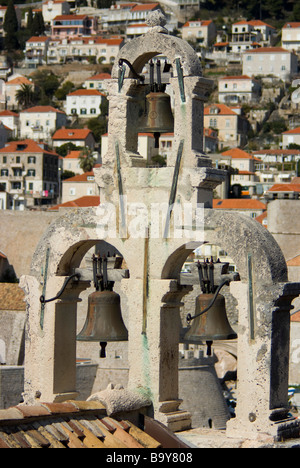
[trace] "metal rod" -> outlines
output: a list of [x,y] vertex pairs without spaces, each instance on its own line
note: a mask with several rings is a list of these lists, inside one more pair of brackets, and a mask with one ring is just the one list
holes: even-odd
[[225,280],[219,285],[216,291],[212,300],[208,306],[202,311],[198,314],[194,316],[191,316],[191,314],[188,314],[186,318],[186,319],[188,323],[191,321],[207,312],[214,304],[220,291],[225,285],[229,286],[229,280]]
[[140,81],[144,82],[145,78],[143,75],[139,75],[134,69],[132,65],[127,59],[121,58],[119,61],[119,66],[122,67],[124,62],[130,69],[135,78],[140,80]]
[[45,299],[44,295],[40,296],[40,302],[43,304],[54,301],[55,300],[59,298],[63,293],[67,285],[72,279],[76,277],[79,281],[80,277],[80,274],[78,273],[76,273],[65,279],[65,281],[61,289],[56,296],[50,299]]

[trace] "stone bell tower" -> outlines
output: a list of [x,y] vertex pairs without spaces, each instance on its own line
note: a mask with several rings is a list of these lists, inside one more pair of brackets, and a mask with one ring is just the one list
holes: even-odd
[[[212,167],[211,159],[203,153],[203,106],[211,88],[211,82],[203,77],[199,57],[185,41],[167,34],[164,17],[156,11],[149,18],[150,29],[148,33],[129,42],[121,49],[113,67],[109,89],[109,112],[108,149],[101,168],[95,170],[96,181],[100,188],[100,207],[80,209],[65,213],[47,229],[35,252],[30,275],[22,277],[21,284],[26,294],[28,318],[26,340],[24,401],[61,401],[76,397],[76,311],[80,293],[91,284],[82,278],[71,279],[84,255],[98,242],[104,240],[118,251],[125,261],[129,274],[121,280],[121,290],[128,306],[128,350],[129,372],[128,388],[146,395],[151,401],[152,415],[174,431],[186,429],[192,424],[190,414],[180,409],[181,401],[178,395],[178,362],[181,323],[180,312],[185,296],[193,288],[180,280],[182,265],[195,248],[206,242],[214,243],[226,251],[237,265],[241,281],[230,283],[230,291],[238,303],[238,397],[236,418],[227,423],[227,436],[254,438],[260,433],[276,437],[295,421],[287,421],[287,386],[289,346],[289,313],[291,301],[299,294],[300,285],[287,283],[287,270],[283,255],[271,235],[255,221],[234,213],[212,210],[213,189],[223,180],[224,173]],[[167,86],[171,89],[174,124],[174,144],[164,167],[153,167],[138,151],[138,134],[146,97],[150,90],[146,75],[148,64],[163,57],[168,69]],[[42,294],[55,300],[41,305],[39,298]],[[57,297],[66,278],[71,278],[63,293]]]

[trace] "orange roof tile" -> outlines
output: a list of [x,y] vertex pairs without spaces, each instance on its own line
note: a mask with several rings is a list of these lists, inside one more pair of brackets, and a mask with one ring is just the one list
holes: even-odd
[[282,134],[300,134],[300,127],[296,127],[296,128],[283,132]]
[[64,180],[64,183],[69,182],[86,182],[88,177],[94,177],[94,172],[92,171],[88,171],[90,172],[84,172],[86,173],[76,175],[70,178]]
[[111,79],[111,75],[108,73],[101,73],[94,75],[86,80],[88,81],[93,80],[93,81],[96,80],[100,80]]
[[[224,104],[211,104],[213,105],[206,106],[204,110],[204,115],[211,115],[215,116],[220,115],[233,115],[237,116],[237,113],[235,112],[229,107]],[[215,114],[211,114],[210,111],[211,108],[218,108],[219,112],[220,113]]]
[[292,52],[281,47],[260,47],[262,48],[255,49],[251,49],[243,52],[244,54],[251,53],[288,53],[292,53]]
[[268,192],[300,192],[300,184],[284,183],[280,184],[274,184],[270,189],[269,187]]
[[81,150],[72,150],[74,151],[70,151],[63,159],[78,159],[81,153]]
[[265,211],[265,212],[255,218],[255,220],[261,224],[266,227],[266,224],[263,223],[264,220],[267,219],[267,211]]
[[226,76],[219,79],[220,81],[223,80],[241,80],[254,79],[246,75],[240,75],[238,76]]
[[286,23],[283,27],[283,29],[288,28],[300,28],[300,22],[290,22]]
[[67,95],[70,96],[81,96],[79,95],[88,96],[104,96],[104,94],[97,90],[89,89],[79,89],[77,90],[72,92]]
[[151,11],[158,7],[159,5],[159,3],[147,3],[145,4],[138,4],[134,6],[134,7],[130,10],[134,12],[137,11],[146,11],[150,10]]
[[6,84],[6,86],[22,84],[28,84],[33,85],[33,83],[25,77],[23,76],[19,77],[17,77],[13,79],[8,81]]
[[297,311],[297,312],[293,314],[292,312],[291,316],[291,322],[300,322],[300,311]]
[[220,154],[223,156],[229,156],[233,159],[254,159],[254,157],[248,153],[239,148],[232,148]]
[[0,113],[0,118],[6,116],[10,116],[19,117],[19,114],[9,110],[5,110],[1,112]]
[[290,266],[300,266],[300,255],[298,255],[296,256],[291,259],[287,261],[287,265]]
[[260,201],[259,200],[251,199],[214,199],[213,202],[213,208],[216,209],[224,209],[229,210],[227,209],[244,210],[264,210],[266,209],[266,205]]
[[38,143],[33,140],[29,139],[24,139],[26,140],[18,141],[12,141],[5,146],[5,147],[0,149],[1,154],[2,153],[13,153],[17,152],[24,153],[35,153],[50,154],[54,155],[58,157],[59,155],[53,151],[48,149],[43,149]]
[[52,138],[54,140],[84,140],[91,134],[92,134],[91,130],[85,128],[83,129],[73,129],[59,128],[54,134]]
[[60,208],[77,208],[92,207],[99,206],[100,202],[100,198],[99,196],[95,196],[89,195],[91,196],[84,196],[75,200],[63,203],[50,208],[49,210],[51,211],[55,211],[59,209]]
[[33,36],[29,38],[26,42],[47,42],[45,41],[50,40],[50,37],[46,36]]
[[52,112],[64,114],[66,113],[64,112],[51,106],[33,106],[35,107],[28,108],[20,112],[25,113],[48,113]]
[[212,23],[212,20],[203,20],[197,19],[199,20],[191,20],[186,22],[183,26],[184,27],[188,27],[193,23],[201,23],[201,26],[207,26]]

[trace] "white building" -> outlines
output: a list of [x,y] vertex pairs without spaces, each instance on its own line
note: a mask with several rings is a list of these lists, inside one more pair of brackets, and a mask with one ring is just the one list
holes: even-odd
[[20,112],[20,134],[21,138],[32,139],[36,141],[42,140],[47,142],[51,140],[51,134],[57,129],[67,124],[67,117],[65,113],[51,106],[35,106]]
[[35,67],[38,65],[42,65],[47,63],[47,55],[50,39],[49,37],[45,36],[34,36],[26,41],[25,48],[25,63],[27,67]]
[[68,94],[66,100],[66,112],[68,116],[74,115],[78,115],[82,118],[90,118],[95,117],[101,113],[101,109],[100,108],[102,100],[105,95],[98,90],[88,89],[80,89],[75,91]]
[[4,125],[10,129],[11,129],[13,137],[17,137],[19,132],[19,114],[16,113],[12,111],[7,110],[3,110],[5,111],[0,112],[0,120]]
[[296,54],[280,47],[265,47],[247,51],[242,54],[243,70],[243,74],[247,75],[256,76],[260,75],[265,76],[272,75],[280,79],[285,80],[289,79],[298,72],[298,62]]
[[111,80],[111,75],[108,73],[101,73],[94,75],[87,79],[83,84],[84,88],[97,90],[106,94],[107,94],[107,80]]
[[198,42],[205,47],[212,45],[216,38],[217,30],[215,24],[210,20],[202,20],[194,20],[186,22],[182,28],[182,39],[189,41],[194,41]]
[[288,50],[297,51],[300,49],[300,22],[289,22],[284,25],[282,29],[282,47]]
[[276,33],[276,29],[260,20],[256,20],[246,21],[243,20],[233,24],[231,34],[232,34],[230,44],[232,52],[242,52],[246,50],[252,49],[255,44],[262,46],[271,46]]
[[50,25],[52,20],[57,16],[62,15],[66,15],[70,14],[70,8],[69,3],[65,0],[48,0],[50,1],[45,1],[42,5],[42,11],[43,17],[45,24],[46,24]]
[[220,103],[229,104],[234,104],[254,101],[258,100],[261,88],[257,80],[246,75],[241,75],[239,76],[229,76],[223,77],[218,80],[218,94]]

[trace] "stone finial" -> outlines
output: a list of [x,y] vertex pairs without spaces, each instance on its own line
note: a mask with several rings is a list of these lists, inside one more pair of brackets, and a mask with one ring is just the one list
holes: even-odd
[[167,29],[165,28],[164,27],[167,22],[166,17],[161,11],[157,10],[150,12],[149,13],[146,20],[146,24],[151,27],[150,31],[148,32],[153,32],[168,33]]

